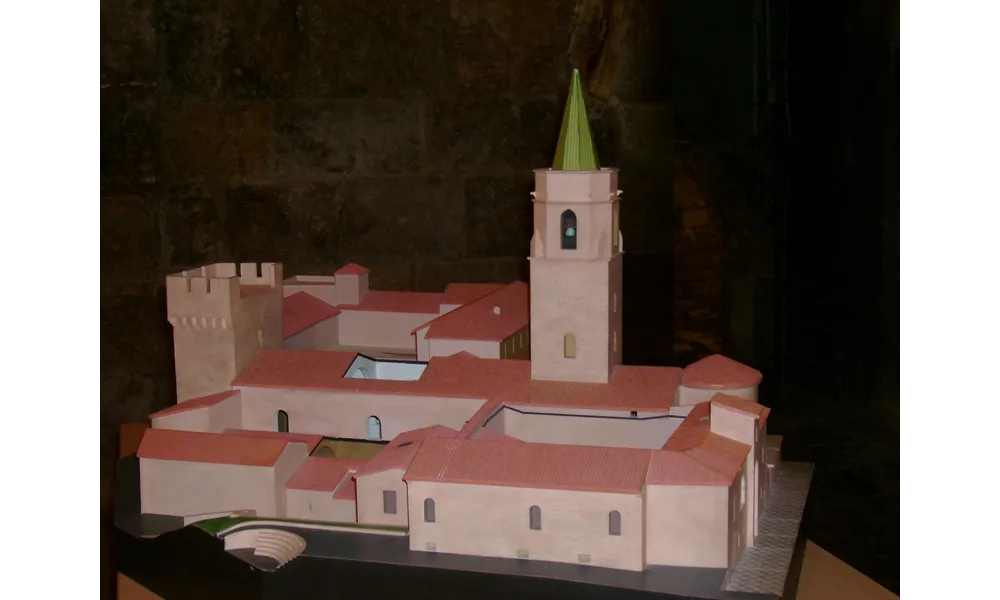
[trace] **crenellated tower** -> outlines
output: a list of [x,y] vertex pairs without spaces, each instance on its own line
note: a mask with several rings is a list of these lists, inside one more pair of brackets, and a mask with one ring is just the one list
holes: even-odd
[[552,169],[536,169],[533,198],[534,228],[530,251],[531,339],[531,371],[534,380],[607,383],[614,365],[621,363],[622,259],[622,238],[619,228],[619,210],[618,169],[599,167],[587,116],[578,71],[574,70],[569,91],[554,163]]
[[235,376],[255,358],[260,348],[281,348],[283,343],[282,328],[282,265],[278,263],[244,264],[218,263],[167,276],[166,280],[168,320],[173,327],[175,365],[178,402],[228,389]]

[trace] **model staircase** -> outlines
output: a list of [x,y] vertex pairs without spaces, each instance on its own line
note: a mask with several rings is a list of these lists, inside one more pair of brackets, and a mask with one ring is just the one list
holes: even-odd
[[254,555],[269,558],[275,561],[277,569],[300,555],[306,549],[306,541],[300,536],[283,530],[261,529],[257,531],[257,538],[254,547]]

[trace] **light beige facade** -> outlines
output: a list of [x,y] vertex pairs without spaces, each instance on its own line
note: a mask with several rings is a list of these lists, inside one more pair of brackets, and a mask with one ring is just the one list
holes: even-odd
[[347,522],[357,522],[356,502],[349,499],[336,499],[330,491],[303,490],[299,489],[286,489],[286,518],[312,521]]
[[241,387],[243,429],[275,431],[278,410],[288,414],[288,432],[318,434],[328,437],[352,439],[369,439],[368,425],[370,416],[378,419],[380,432],[378,439],[389,441],[405,431],[438,425],[461,429],[484,403],[482,399],[450,398],[432,398],[425,396],[412,396],[334,391],[287,390],[277,388]]
[[173,326],[175,366],[178,402],[227,390],[235,376],[249,365],[261,347],[281,348],[283,344],[282,325],[282,265],[275,263],[233,265],[220,263],[168,276],[166,280],[168,319]]
[[356,476],[358,515],[358,522],[362,524],[399,526],[406,527],[408,522],[407,486],[402,479],[404,469],[398,468],[369,474]]
[[[410,550],[551,561],[639,571],[643,570],[643,503],[641,495],[411,481],[409,482]],[[613,535],[611,531],[611,514],[617,510],[621,534]],[[433,502],[434,522],[428,522],[424,516],[428,498]],[[538,507],[540,529],[532,529],[532,506]]]
[[288,443],[274,465],[268,467],[139,458],[140,474],[141,508],[143,513],[181,516],[240,510],[254,510],[259,517],[285,517],[285,483],[308,455],[306,443]]
[[617,229],[618,195],[616,169],[602,169],[598,171],[571,172],[540,169],[535,171],[534,218],[535,229],[531,243],[530,269],[531,309],[531,370],[533,379],[553,381],[607,383],[613,366],[621,363],[621,234]]

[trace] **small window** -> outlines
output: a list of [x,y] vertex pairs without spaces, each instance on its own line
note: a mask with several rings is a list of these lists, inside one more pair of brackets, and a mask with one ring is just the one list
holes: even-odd
[[636,418],[638,417],[638,412],[636,411],[631,411],[630,414],[631,417]]
[[264,337],[262,329],[258,329],[257,334],[257,336],[259,347],[263,347],[264,345]]
[[576,342],[575,335],[571,333],[567,333],[564,337],[564,358],[576,358]]
[[541,530],[541,511],[538,505],[532,505],[529,510],[529,526],[531,530]]
[[289,418],[287,412],[283,410],[279,410],[276,414],[276,432],[287,433],[289,432]]
[[577,226],[577,219],[575,213],[571,210],[567,210],[562,213],[561,220],[561,249],[566,250],[576,250],[578,233]]
[[617,293],[613,293],[613,313],[617,315]]
[[621,516],[618,510],[614,510],[609,513],[609,535],[614,536],[621,536]]
[[613,352],[617,352],[617,331],[613,332]]
[[367,422],[367,438],[370,440],[382,440],[382,432],[380,419],[376,416],[369,416]]
[[741,476],[740,489],[740,507],[741,511],[744,508],[746,500],[746,480],[745,476]]
[[383,510],[385,514],[397,514],[397,496],[395,490],[383,490]]
[[424,500],[424,521],[430,523],[436,522],[435,503],[433,499],[429,498]]

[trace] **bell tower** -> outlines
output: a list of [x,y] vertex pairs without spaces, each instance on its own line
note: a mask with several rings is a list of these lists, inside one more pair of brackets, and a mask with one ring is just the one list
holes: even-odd
[[532,195],[534,228],[530,251],[531,345],[531,373],[534,380],[607,383],[615,364],[621,364],[622,256],[622,237],[619,231],[619,210],[618,169],[599,167],[587,116],[578,71],[574,70],[565,109],[553,168],[535,170],[535,191]]

